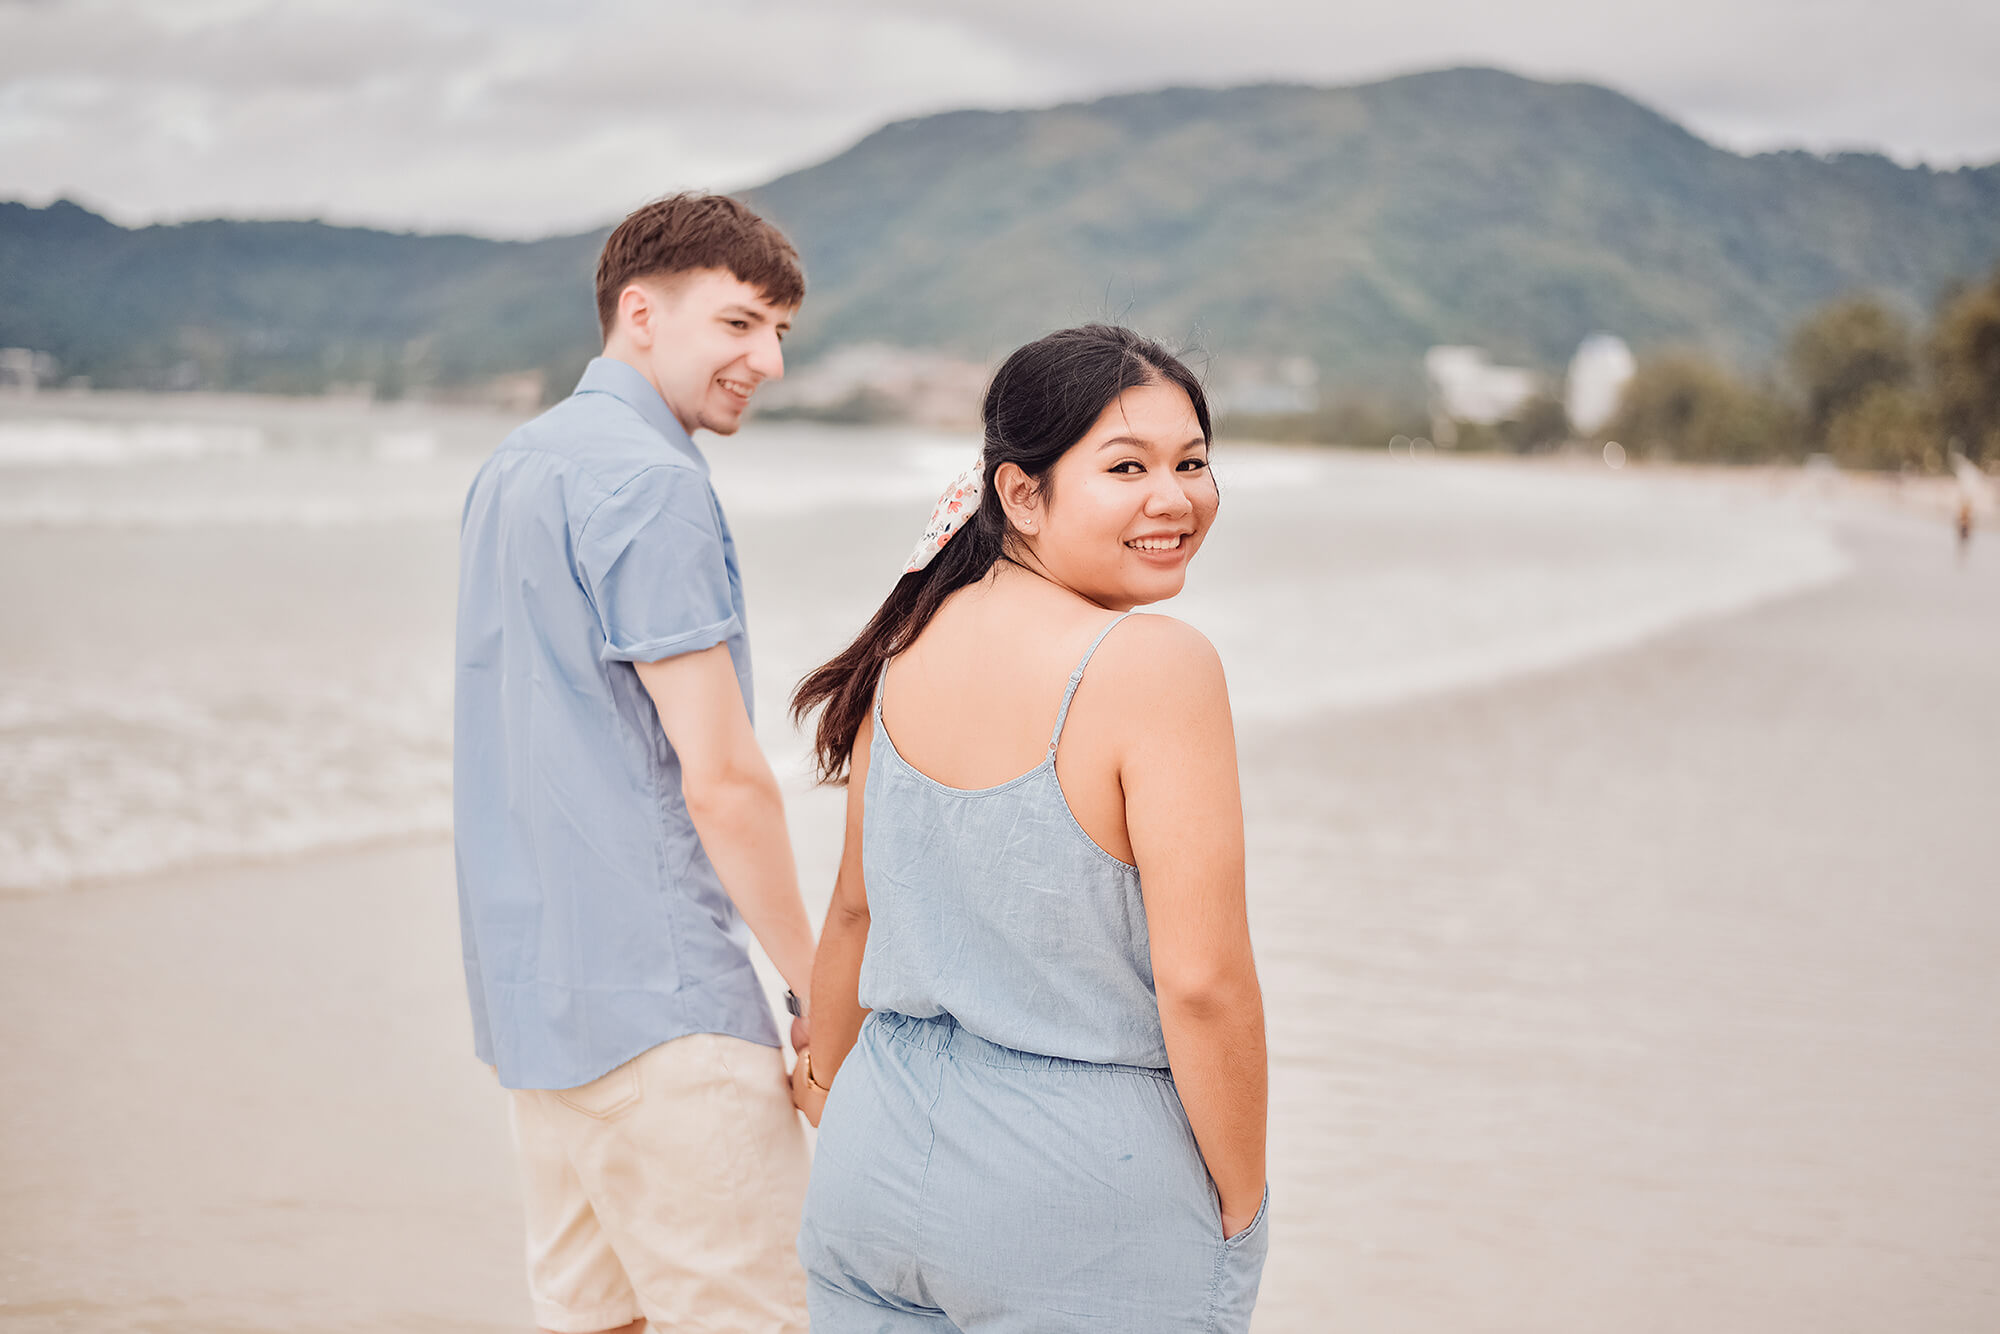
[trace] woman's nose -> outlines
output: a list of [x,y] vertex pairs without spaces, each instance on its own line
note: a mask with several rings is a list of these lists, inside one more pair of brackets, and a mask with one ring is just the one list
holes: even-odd
[[1149,514],[1162,517],[1188,513],[1194,506],[1177,473],[1168,472],[1164,474],[1165,480],[1151,488],[1146,509]]

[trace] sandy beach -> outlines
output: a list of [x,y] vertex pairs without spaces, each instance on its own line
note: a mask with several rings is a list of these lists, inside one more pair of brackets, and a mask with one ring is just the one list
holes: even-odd
[[[1273,1035],[1273,1228],[1258,1334],[1675,1331],[1990,1330],[2000,1325],[2000,970],[2000,783],[2000,544],[1984,533],[1960,569],[1940,523],[1858,506],[1834,521],[1847,576],[1524,676],[1242,727],[1252,905]],[[0,1187],[0,1330],[497,1331],[529,1328],[502,1099],[473,1057],[458,965],[450,844],[435,834],[299,858],[0,895],[0,1041],[7,1067]],[[827,795],[799,802],[801,864],[829,867]]]
[[1252,885],[1273,1033],[1273,1158],[1285,1173],[1259,1331],[1980,1331],[2000,1325],[2000,1122],[1989,1113],[2000,1082],[2000,825],[2000,551],[1990,545],[1959,571],[1934,524],[1861,511],[1839,528],[1857,569],[1845,581],[1564,670],[1317,726],[1245,760],[1253,832],[1292,814],[1319,834],[1281,846],[1253,835]]

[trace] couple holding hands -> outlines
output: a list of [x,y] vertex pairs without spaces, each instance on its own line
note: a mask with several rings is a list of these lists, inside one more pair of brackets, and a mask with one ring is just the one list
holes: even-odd
[[[1264,1026],[1245,909],[1241,805],[1224,672],[1208,641],[1173,618],[1132,612],[1176,593],[1218,510],[1207,400],[1192,372],[1160,345],[1112,325],[1064,329],[1014,351],[983,400],[983,457],[948,489],[902,575],[855,641],[797,685],[794,713],[815,714],[818,777],[847,788],[845,846],[817,947],[798,888],[779,787],[751,729],[751,662],[736,549],[693,433],[733,434],[756,387],[783,374],[781,341],[805,293],[796,253],[778,230],[729,197],[682,195],[640,208],[607,239],[596,278],[604,347],[569,398],[512,433],[477,473],[463,513],[456,651],[455,814],[459,902],[476,1046],[508,1092],[525,1205],[529,1286],[540,1326],[564,1334],[625,1329],[916,1333],[1247,1330],[1266,1251]],[[792,1071],[747,951],[752,934],[790,987]],[[810,1152],[798,1112],[820,1129]]]

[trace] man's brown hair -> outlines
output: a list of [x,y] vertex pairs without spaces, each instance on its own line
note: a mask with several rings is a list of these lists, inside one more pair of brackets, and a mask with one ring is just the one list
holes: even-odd
[[596,279],[597,306],[602,333],[608,338],[616,318],[619,294],[634,279],[659,278],[696,270],[721,269],[752,286],[773,306],[788,308],[800,305],[806,288],[796,250],[777,228],[736,200],[727,196],[684,193],[655,200],[632,212],[613,230],[600,255]]

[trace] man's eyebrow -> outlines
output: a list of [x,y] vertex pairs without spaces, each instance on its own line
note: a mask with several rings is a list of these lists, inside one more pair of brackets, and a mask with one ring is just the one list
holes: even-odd
[[759,323],[765,322],[767,317],[760,311],[750,306],[735,304],[724,308],[722,313],[726,316],[732,316],[749,319]]

